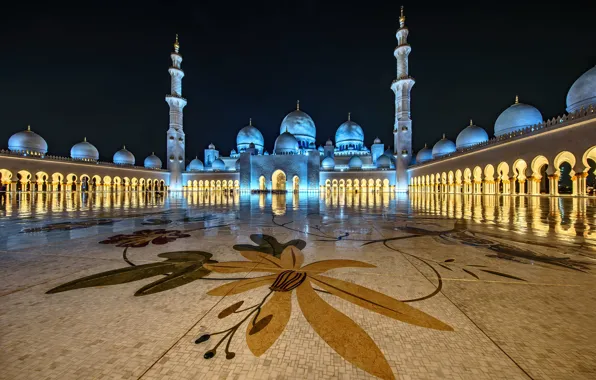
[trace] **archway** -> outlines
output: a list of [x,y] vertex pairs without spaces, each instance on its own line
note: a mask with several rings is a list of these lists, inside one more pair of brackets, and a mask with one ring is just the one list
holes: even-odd
[[526,185],[525,187],[527,177],[526,176],[526,170],[528,166],[526,162],[522,159],[519,159],[514,162],[513,166],[514,186],[512,189],[512,193],[516,193],[522,195],[526,193]]
[[548,159],[541,155],[534,158],[531,164],[532,175],[532,179],[531,194],[536,195],[542,194],[542,193],[546,194],[550,193],[547,171],[549,164]]
[[286,191],[286,175],[283,171],[278,169],[272,174],[272,187],[274,191]]
[[264,176],[260,176],[259,181],[259,190],[263,191],[266,190],[266,180]]
[[300,180],[298,176],[294,176],[293,179],[293,191],[294,193],[299,192],[299,190]]
[[482,169],[478,166],[476,166],[473,171],[473,193],[477,194],[481,194],[482,192]]
[[554,195],[565,194],[570,194],[577,195],[577,178],[573,169],[575,167],[576,161],[575,156],[571,153],[567,151],[563,151],[556,156],[553,163],[554,163],[555,172],[552,178],[554,182],[553,185]]

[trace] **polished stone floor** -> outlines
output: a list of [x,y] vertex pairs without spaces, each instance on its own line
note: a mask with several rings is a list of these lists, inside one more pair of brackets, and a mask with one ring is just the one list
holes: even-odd
[[194,192],[171,196],[157,194],[25,194],[0,198],[0,379],[550,379],[596,379],[596,199],[412,194],[408,196],[366,193],[303,194],[282,196]]

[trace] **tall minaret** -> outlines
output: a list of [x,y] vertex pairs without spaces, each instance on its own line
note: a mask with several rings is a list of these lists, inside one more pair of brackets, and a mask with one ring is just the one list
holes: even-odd
[[408,179],[407,168],[410,163],[412,155],[412,122],[410,116],[410,92],[415,82],[413,78],[409,76],[408,65],[408,57],[411,51],[411,47],[407,42],[407,38],[409,33],[408,29],[405,25],[405,18],[402,5],[399,21],[401,25],[396,34],[398,45],[394,51],[394,55],[397,61],[397,78],[392,83],[391,88],[395,94],[395,109],[394,138],[394,151],[396,158],[397,192],[408,192]]
[[176,35],[176,40],[174,44],[174,51],[171,55],[172,65],[168,70],[171,76],[171,93],[164,98],[170,107],[169,116],[170,114],[169,128],[167,132],[167,167],[170,172],[170,179],[169,183],[170,189],[175,191],[182,190],[182,172],[186,169],[184,168],[185,158],[185,135],[183,131],[183,109],[188,102],[182,96],[182,80],[184,73],[181,69],[182,56],[179,53],[180,46],[178,40],[178,35]]

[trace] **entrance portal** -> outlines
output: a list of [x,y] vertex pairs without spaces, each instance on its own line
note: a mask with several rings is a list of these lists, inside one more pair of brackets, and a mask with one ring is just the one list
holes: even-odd
[[285,173],[281,170],[276,170],[272,175],[272,186],[273,190],[284,191],[286,190],[286,177]]

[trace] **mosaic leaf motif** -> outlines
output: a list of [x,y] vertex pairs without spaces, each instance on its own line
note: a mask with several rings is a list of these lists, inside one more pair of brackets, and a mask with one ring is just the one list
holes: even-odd
[[133,234],[121,234],[113,236],[105,240],[98,242],[101,244],[115,244],[116,247],[128,247],[135,248],[144,247],[151,243],[157,245],[161,245],[166,244],[180,238],[186,238],[192,236],[177,230],[156,229],[152,230],[148,229],[134,232]]
[[[225,296],[241,293],[264,286],[269,286],[269,293],[257,304],[243,310],[250,311],[240,322],[226,330],[204,335],[196,340],[197,345],[208,340],[205,336],[224,335],[217,344],[203,355],[207,359],[214,357],[219,346],[227,340],[225,348],[227,358],[234,357],[234,353],[229,351],[231,339],[240,326],[247,321],[246,340],[249,348],[255,356],[260,356],[270,348],[283,332],[290,318],[291,312],[291,294],[295,289],[301,311],[311,326],[324,341],[346,360],[369,373],[384,379],[395,379],[393,373],[386,359],[371,337],[350,318],[334,308],[322,299],[316,292],[313,285],[324,290],[330,294],[379,314],[407,323],[422,327],[446,331],[453,331],[452,327],[417,309],[393,298],[353,283],[321,275],[330,269],[349,267],[375,267],[371,264],[352,260],[325,260],[302,266],[305,257],[295,245],[288,245],[278,258],[265,252],[241,251],[242,255],[251,261],[244,261],[204,264],[207,270],[224,273],[237,272],[252,272],[255,267],[260,272],[269,272],[275,274],[233,281],[210,290],[208,295]],[[235,304],[223,310],[220,315],[229,315],[229,310],[234,309],[233,313],[239,313]]]
[[134,266],[112,270],[84,277],[64,284],[49,290],[46,294],[51,294],[78,289],[100,286],[123,284],[161,275],[165,276],[139,289],[134,295],[139,296],[152,294],[172,289],[190,283],[207,275],[211,272],[203,267],[203,263],[217,263],[217,261],[209,259],[213,256],[209,252],[195,251],[180,251],[157,254],[160,257],[167,259],[164,261]]
[[257,246],[246,244],[233,245],[233,249],[240,251],[255,251],[265,253],[279,258],[281,254],[288,246],[294,246],[300,250],[306,248],[306,242],[299,239],[292,240],[285,243],[281,243],[273,236],[262,234],[251,234],[250,238]]
[[172,223],[172,220],[164,219],[148,219],[141,223],[143,225],[166,225]]
[[65,222],[46,225],[39,227],[25,228],[19,233],[49,232],[56,231],[64,231],[80,229],[89,228],[89,227],[105,225],[111,225],[116,221],[111,219],[101,219],[97,220],[90,220],[74,222]]

